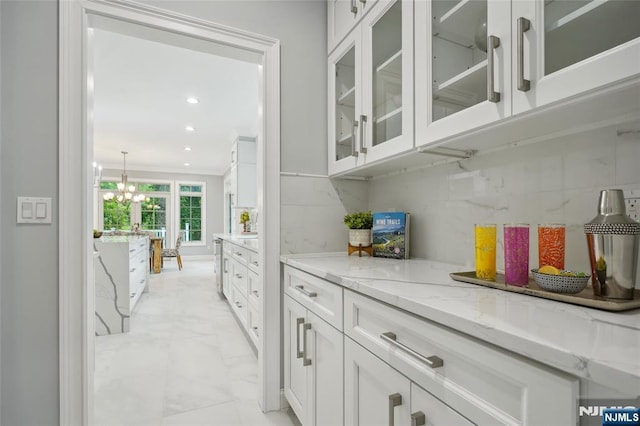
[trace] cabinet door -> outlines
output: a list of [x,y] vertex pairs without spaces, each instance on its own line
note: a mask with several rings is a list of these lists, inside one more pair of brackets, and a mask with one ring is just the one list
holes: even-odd
[[342,425],[344,421],[343,414],[343,337],[342,333],[308,310],[307,315],[307,323],[312,326],[304,332],[307,334],[307,345],[306,350],[310,363],[307,367],[307,378],[309,401],[309,407],[307,420],[304,426],[333,426]]
[[[558,0],[541,2],[531,1],[513,1],[513,12],[512,25],[514,29],[513,56],[513,72],[514,114],[572,96],[635,76],[640,73],[640,2],[623,0]],[[527,30],[526,21],[530,24]]]
[[328,46],[328,53],[330,53],[350,31],[354,28],[361,18],[362,14],[358,6],[358,0],[329,0],[327,3],[327,24]]
[[511,48],[510,1],[464,0],[435,0],[431,2],[416,2],[415,11],[416,23],[416,140],[418,145],[427,145],[501,119],[511,114]]
[[[470,426],[473,424],[460,414],[426,391],[415,384],[411,382],[411,408],[412,424],[415,417],[415,423],[427,426]],[[420,417],[424,419],[424,423],[420,421]]]
[[360,151],[365,153],[365,162],[370,163],[410,149],[414,146],[413,141],[413,72],[414,68],[413,53],[413,0],[381,0],[370,10],[361,23],[362,39],[362,79],[363,111],[360,115]]
[[328,167],[330,175],[354,168],[364,160],[360,155],[358,142],[359,126],[359,119],[361,112],[361,41],[359,28],[352,32],[328,58],[328,116],[329,120],[328,145]]
[[344,367],[345,375],[345,425],[352,426],[382,426],[405,425],[410,424],[410,383],[408,379],[393,369],[349,338],[345,337]]
[[222,274],[223,293],[228,300],[230,300],[230,292],[229,294],[230,286],[231,277],[230,279],[231,272],[230,269],[230,257],[227,253],[223,253],[222,268]]
[[284,393],[290,405],[299,419],[304,423],[307,415],[307,398],[306,371],[303,362],[303,330],[306,319],[306,309],[288,296],[284,295],[284,320]]

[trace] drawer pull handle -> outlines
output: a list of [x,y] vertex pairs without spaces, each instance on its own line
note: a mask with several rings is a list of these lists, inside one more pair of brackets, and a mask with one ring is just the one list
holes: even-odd
[[425,414],[421,411],[417,411],[417,412],[411,414],[411,426],[422,426],[426,425],[426,418]]
[[252,328],[256,337],[259,337],[258,328],[257,326],[253,326]]
[[394,426],[395,422],[395,418],[394,414],[395,410],[394,410],[396,406],[398,406],[402,405],[402,395],[398,393],[394,393],[394,394],[389,395],[388,399],[389,399],[388,411],[389,413],[389,420],[388,422],[389,426]]
[[235,302],[236,307],[240,309],[241,307],[242,309],[242,304],[238,301],[239,302]]
[[300,338],[299,340],[300,334],[300,325],[304,325],[304,318],[297,318],[296,321],[296,358],[302,358],[304,354],[303,353],[300,349]]
[[254,262],[250,262],[257,267],[259,266],[259,265],[258,261],[252,261]]
[[437,368],[443,366],[443,360],[435,355],[428,357],[422,355],[410,348],[398,342],[397,342],[395,333],[391,332],[385,332],[380,335],[380,338],[384,340],[390,344],[408,353],[421,361],[427,365],[431,368]]
[[259,298],[259,294],[258,290],[253,290],[252,292],[255,296]]
[[314,298],[312,297],[317,297],[317,293],[315,292],[306,290],[302,285],[298,285],[294,288],[303,294],[309,297]]
[[311,326],[312,327],[310,323],[305,323],[303,327],[303,366],[307,366],[312,364],[310,363],[312,363],[310,358],[307,358],[307,335],[306,331],[311,330]]
[[244,277],[240,274],[237,273],[235,274],[236,278],[241,279]]
[[237,256],[240,256],[241,258],[242,254],[243,253],[238,252],[235,252],[236,257]]

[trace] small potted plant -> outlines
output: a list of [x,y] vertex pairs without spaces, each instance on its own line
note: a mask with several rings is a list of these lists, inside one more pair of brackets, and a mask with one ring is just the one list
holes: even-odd
[[248,233],[249,231],[249,227],[250,217],[249,212],[245,210],[241,213],[240,218],[240,222],[243,226],[243,232]]
[[373,219],[371,211],[366,212],[357,212],[345,215],[344,220],[345,225],[349,228],[349,244],[354,247],[369,247],[372,243],[371,231],[373,223]]

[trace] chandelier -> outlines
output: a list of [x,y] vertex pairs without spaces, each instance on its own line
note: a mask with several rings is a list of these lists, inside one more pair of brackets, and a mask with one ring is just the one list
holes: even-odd
[[133,202],[137,203],[142,201],[146,198],[144,194],[134,194],[136,186],[128,184],[126,169],[126,155],[129,153],[125,151],[120,151],[123,155],[124,165],[121,180],[117,185],[118,193],[109,192],[103,195],[104,200],[109,201],[114,200],[123,205],[127,205]]

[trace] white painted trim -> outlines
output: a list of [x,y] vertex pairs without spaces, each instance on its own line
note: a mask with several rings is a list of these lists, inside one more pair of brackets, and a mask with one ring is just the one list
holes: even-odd
[[59,276],[60,414],[59,425],[86,425],[91,423],[90,403],[86,400],[91,391],[87,355],[90,342],[87,331],[86,310],[86,285],[93,285],[90,279],[92,210],[91,160],[93,156],[91,144],[87,144],[86,89],[86,39],[89,15],[98,15],[145,25],[172,32],[196,37],[263,54],[264,91],[263,96],[264,110],[261,133],[263,143],[259,143],[258,171],[263,183],[258,190],[260,227],[264,232],[260,241],[262,273],[266,288],[263,324],[265,328],[259,359],[260,404],[264,411],[280,410],[280,232],[280,46],[278,40],[124,0],[66,0],[59,3]]

